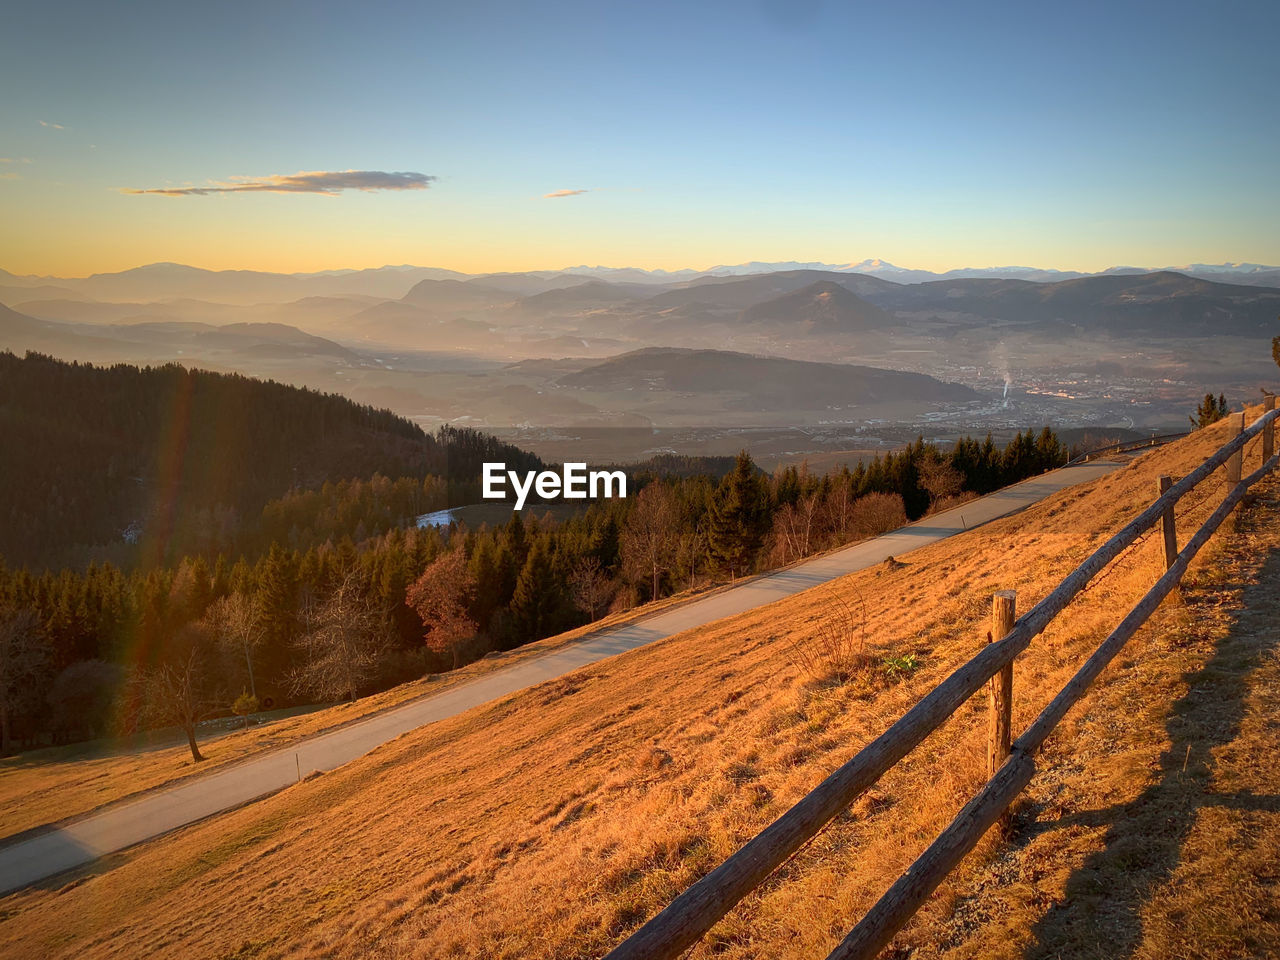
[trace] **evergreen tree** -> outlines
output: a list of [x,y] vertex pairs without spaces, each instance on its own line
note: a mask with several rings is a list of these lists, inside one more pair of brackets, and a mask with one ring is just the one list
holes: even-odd
[[620,561],[620,529],[615,515],[611,512],[600,526],[593,550],[594,555],[603,569],[609,571],[616,569]]
[[775,484],[773,501],[776,506],[793,505],[801,498],[801,484],[798,470],[794,465],[790,465],[779,471]]
[[475,587],[470,609],[470,614],[482,631],[489,631],[493,614],[504,604],[502,577],[498,551],[491,534],[487,533],[478,537],[469,561],[469,568]]
[[298,588],[297,565],[293,557],[278,545],[273,544],[269,554],[260,565],[257,576],[256,605],[257,620],[262,639],[263,659],[269,673],[280,675],[286,671],[290,657],[290,650],[298,634],[299,628],[300,593]]
[[1227,402],[1224,394],[1220,394],[1216,399],[1211,393],[1207,393],[1197,408],[1195,415],[1189,419],[1193,429],[1202,429],[1224,418],[1227,414]]
[[724,477],[713,499],[708,535],[709,548],[712,557],[735,577],[751,570],[761,545],[768,521],[764,488],[754,464],[747,451],[743,450],[739,453],[733,470]]
[[1058,437],[1050,427],[1045,425],[1036,442],[1036,454],[1040,471],[1053,469],[1064,464],[1067,458]]
[[518,578],[510,606],[512,638],[517,646],[549,635],[559,613],[562,599],[560,582],[555,578],[551,555],[540,537],[534,542]]

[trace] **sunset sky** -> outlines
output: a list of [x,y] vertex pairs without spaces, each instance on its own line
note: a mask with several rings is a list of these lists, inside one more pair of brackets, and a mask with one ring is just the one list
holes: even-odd
[[294,271],[409,263],[476,272],[589,264],[674,268],[758,260],[849,262],[873,256],[924,269],[1016,264],[1075,269],[1232,261],[1280,263],[1279,3],[1248,4],[531,3],[59,3],[12,0],[0,18],[0,269],[71,277],[165,260],[205,267]]

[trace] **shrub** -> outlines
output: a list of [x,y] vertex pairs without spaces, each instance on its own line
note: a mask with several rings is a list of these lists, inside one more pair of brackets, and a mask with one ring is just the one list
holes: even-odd
[[259,710],[259,703],[258,698],[243,690],[233,703],[232,708],[233,713],[243,718],[246,730],[248,726],[248,717]]
[[892,681],[898,681],[910,676],[919,668],[919,659],[913,652],[901,656],[886,657],[882,662],[882,666],[885,676]]
[[871,659],[866,650],[866,624],[865,603],[860,596],[852,603],[832,589],[824,606],[824,613],[818,618],[812,637],[793,645],[793,659],[815,681],[827,683],[845,683],[865,672],[871,666]]

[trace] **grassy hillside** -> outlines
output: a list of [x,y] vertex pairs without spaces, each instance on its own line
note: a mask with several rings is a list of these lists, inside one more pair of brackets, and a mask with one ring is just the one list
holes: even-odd
[[[814,678],[797,652],[838,617],[828,589],[815,590],[605,662],[410,734],[331,774],[315,777],[264,801],[112,857],[59,885],[0,900],[0,955],[20,957],[303,957],[586,957],[599,955],[812,788],[983,643],[991,591],[1015,587],[1023,611],[1152,498],[1159,474],[1184,474],[1226,438],[1222,424],[1144,457],[1104,480],[1069,490],[1015,516],[837,582],[835,593],[851,603],[874,665],[844,684]],[[899,939],[899,947],[960,956],[1087,955],[1080,942],[1115,944],[1119,930],[1147,956],[1168,956],[1180,930],[1205,934],[1196,956],[1266,955],[1280,945],[1266,893],[1266,851],[1276,848],[1274,736],[1260,736],[1274,710],[1274,654],[1258,636],[1276,622],[1234,612],[1256,601],[1260,578],[1275,580],[1280,511],[1273,482],[1232,536],[1219,537],[1212,557],[1195,565],[1182,603],[1169,602],[1105,676],[1051,750],[1016,821],[1012,848],[975,854]],[[982,779],[986,698],[980,695],[716,928],[690,956],[811,958],[825,953],[950,818]],[[1025,725],[1162,569],[1158,532],[1124,554],[1015,664],[1015,730]],[[1178,515],[1184,538],[1206,516],[1220,490],[1209,484]],[[1189,722],[1202,723],[1217,739],[1184,741]],[[881,661],[909,655],[919,669],[887,671]],[[1184,782],[1199,801],[1175,803]],[[1181,919],[1186,910],[1209,919],[1198,927]],[[1236,897],[1212,896],[1229,882]]]

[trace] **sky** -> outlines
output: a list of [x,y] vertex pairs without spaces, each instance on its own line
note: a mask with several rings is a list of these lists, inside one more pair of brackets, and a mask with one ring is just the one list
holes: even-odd
[[649,2],[284,3],[160,4],[7,0],[0,19],[0,268],[19,274],[79,276],[167,260],[213,269],[304,271],[409,263],[472,272],[558,268],[581,264],[673,269],[755,260],[847,263],[873,257],[921,270],[1018,264],[1080,270],[1238,261],[1280,264],[1279,3],[961,3]]

